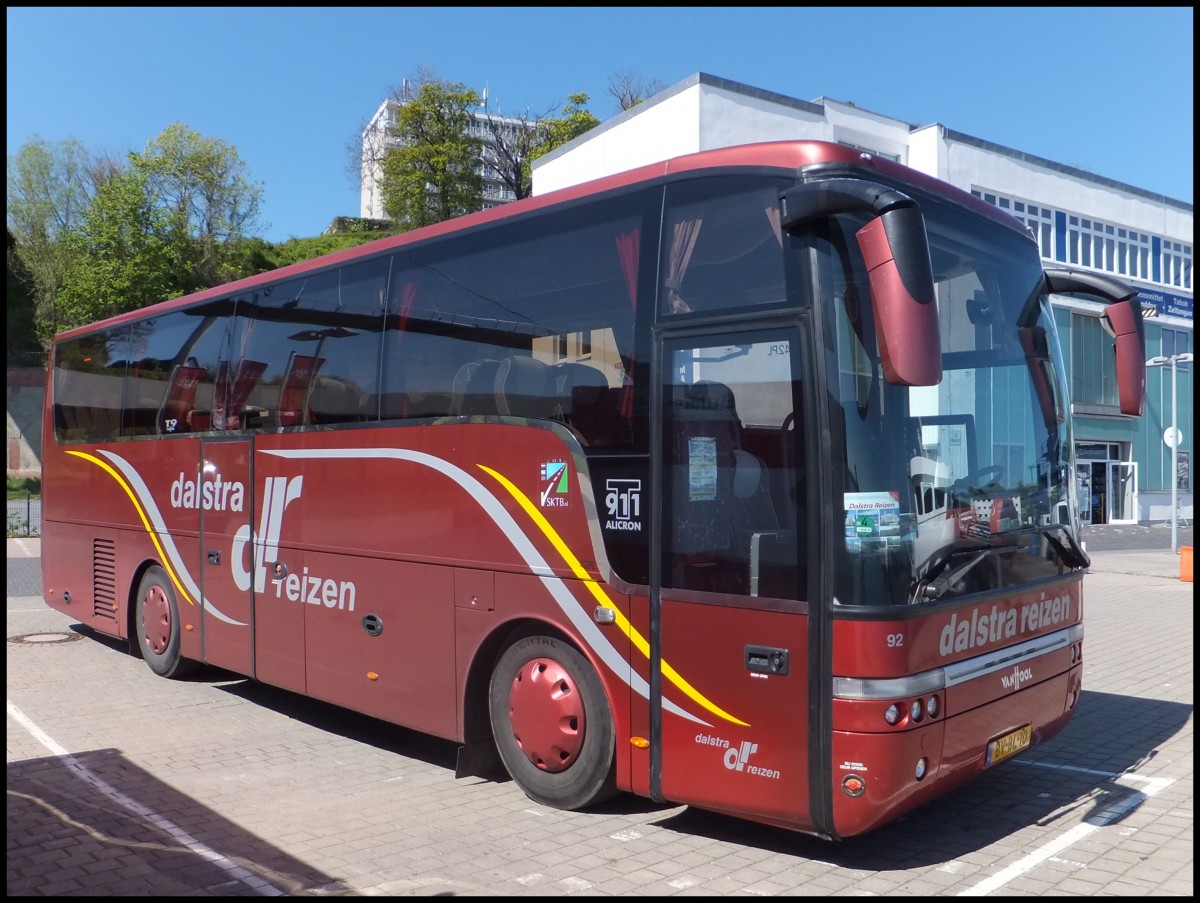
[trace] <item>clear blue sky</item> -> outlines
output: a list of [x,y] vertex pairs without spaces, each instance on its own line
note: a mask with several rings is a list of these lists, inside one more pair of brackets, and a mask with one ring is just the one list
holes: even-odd
[[560,108],[570,93],[586,92],[590,110],[604,121],[619,112],[608,92],[609,78],[619,72],[669,86],[699,71],[804,100],[828,97],[914,124],[941,123],[949,128],[1191,203],[1193,199],[1193,11],[1191,7],[1085,8],[872,8],[726,7],[680,10],[663,7],[178,8],[11,8],[7,8],[7,151],[10,156],[35,135],[52,142],[75,137],[93,152],[120,155],[143,147],[174,121],[233,145],[264,192],[261,236],[273,242],[319,234],[337,215],[358,215],[358,188],[347,171],[348,146],[390,91],[423,66],[445,79],[488,91],[493,111],[542,113]]

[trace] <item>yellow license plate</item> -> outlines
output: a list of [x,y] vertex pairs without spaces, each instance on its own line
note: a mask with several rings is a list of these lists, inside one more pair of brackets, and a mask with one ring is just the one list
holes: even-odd
[[1029,747],[1032,737],[1032,725],[1026,725],[988,743],[987,749],[986,766],[991,766]]

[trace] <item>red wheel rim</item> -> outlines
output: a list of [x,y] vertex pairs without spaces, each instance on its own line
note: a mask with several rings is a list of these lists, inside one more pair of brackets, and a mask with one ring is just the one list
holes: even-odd
[[514,677],[509,698],[509,717],[514,739],[524,755],[540,770],[552,773],[564,771],[578,758],[584,743],[586,720],[582,697],[570,673],[560,664],[550,659],[540,658],[526,663]]
[[170,605],[164,589],[158,585],[148,588],[143,599],[142,610],[142,631],[148,647],[156,656],[164,654],[169,644],[172,632],[171,613]]

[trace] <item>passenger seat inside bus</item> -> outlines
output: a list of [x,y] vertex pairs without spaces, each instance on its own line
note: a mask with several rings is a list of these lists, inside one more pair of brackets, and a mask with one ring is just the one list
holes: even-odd
[[506,416],[535,419],[551,419],[557,412],[556,390],[551,377],[550,367],[542,361],[529,356],[510,356],[500,361],[495,380],[495,397],[497,413]]
[[308,404],[309,422],[315,424],[326,424],[362,421],[365,417],[364,412],[366,400],[365,394],[357,387],[341,379],[333,377],[318,377],[311,391]]
[[779,522],[770,499],[767,469],[761,460],[742,448],[741,427],[732,390],[727,385],[710,380],[676,387],[672,398],[673,444],[668,465],[672,473],[671,492],[674,506],[669,518],[672,526],[673,580],[678,588],[747,594],[758,592],[758,571],[751,565],[758,562],[763,542],[779,537]]
[[557,405],[556,417],[574,431],[584,445],[601,444],[606,442],[608,431],[605,425],[612,418],[605,415],[615,412],[617,401],[610,392],[607,379],[601,371],[589,365],[577,362],[568,361],[556,364],[551,367]]
[[455,417],[472,416],[482,416],[496,413],[495,389],[496,377],[500,364],[498,360],[487,359],[479,361],[472,361],[460,367],[453,380],[450,408],[450,414]]

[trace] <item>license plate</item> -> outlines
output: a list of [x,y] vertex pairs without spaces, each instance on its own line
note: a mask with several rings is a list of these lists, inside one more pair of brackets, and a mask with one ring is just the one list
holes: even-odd
[[1029,747],[1032,737],[1032,725],[1026,725],[988,743],[987,749],[986,766],[991,766]]

